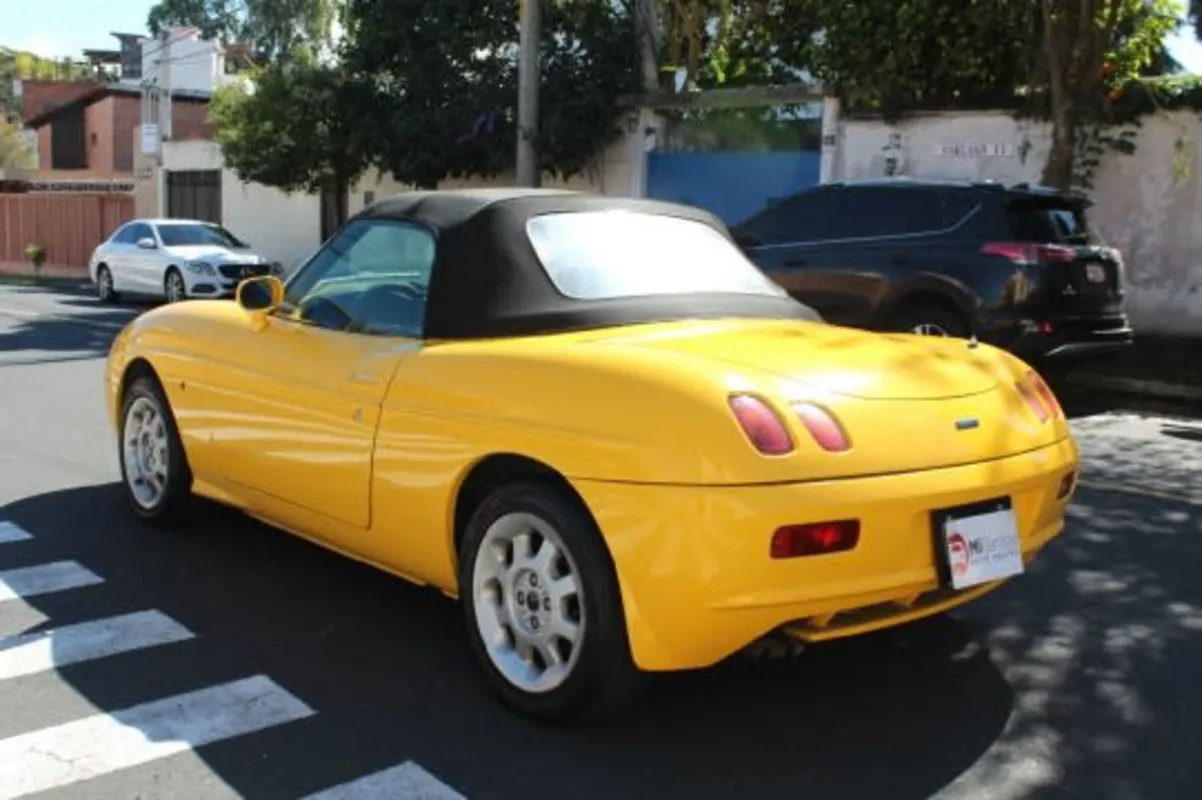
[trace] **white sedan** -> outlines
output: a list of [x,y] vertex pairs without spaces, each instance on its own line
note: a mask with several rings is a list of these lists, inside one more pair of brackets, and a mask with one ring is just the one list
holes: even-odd
[[107,240],[95,249],[89,263],[89,274],[101,301],[114,302],[123,294],[164,297],[170,302],[193,298],[231,298],[239,281],[249,277],[278,271],[262,257],[224,228],[211,222],[170,219],[135,219],[118,228]]

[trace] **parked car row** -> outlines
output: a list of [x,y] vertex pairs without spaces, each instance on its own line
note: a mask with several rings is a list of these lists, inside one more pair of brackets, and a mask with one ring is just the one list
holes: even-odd
[[[730,228],[748,258],[785,290],[833,324],[882,331],[908,331],[929,335],[974,338],[1009,350],[1054,375],[1059,365],[1084,357],[1104,355],[1132,344],[1134,335],[1124,310],[1125,273],[1121,253],[1096,240],[1086,219],[1088,200],[1077,195],[1024,184],[1009,186],[987,181],[942,181],[896,178],[887,180],[824,184],[788,197]],[[112,301],[125,294],[150,295],[176,301],[187,298],[231,298],[240,279],[279,271],[224,228],[204,221],[147,219],[128,222],[95,251],[88,268],[101,300]]]

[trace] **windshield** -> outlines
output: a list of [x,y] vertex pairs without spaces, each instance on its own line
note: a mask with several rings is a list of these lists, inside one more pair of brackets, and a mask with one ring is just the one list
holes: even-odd
[[667,215],[616,210],[552,213],[533,217],[527,224],[527,234],[539,260],[556,288],[563,294],[574,299],[587,300],[670,294],[709,293],[737,293],[784,297],[788,294],[753,265],[731,241],[705,223]]
[[184,224],[159,224],[158,229],[159,235],[165,247],[180,246],[208,245],[239,249],[243,249],[248,246],[228,231],[218,225]]

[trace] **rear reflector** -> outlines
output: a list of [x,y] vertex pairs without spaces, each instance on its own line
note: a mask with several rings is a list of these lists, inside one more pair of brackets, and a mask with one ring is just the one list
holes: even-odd
[[762,399],[753,395],[742,394],[729,397],[729,405],[742,431],[752,445],[761,453],[767,455],[782,455],[790,453],[794,448],[794,443],[784,423],[772,408]]
[[825,554],[851,550],[858,544],[860,525],[858,519],[826,522],[783,526],[775,531],[771,539],[770,554],[772,559],[781,559]]
[[836,418],[824,408],[814,404],[802,402],[793,404],[792,408],[798,416],[816,443],[825,450],[829,452],[842,452],[850,449],[850,442],[844,430]]
[[1073,248],[1057,245],[1039,244],[1019,242],[989,242],[982,246],[980,252],[983,254],[1003,257],[1018,265],[1027,266],[1042,263],[1068,263],[1074,261],[1077,255]]

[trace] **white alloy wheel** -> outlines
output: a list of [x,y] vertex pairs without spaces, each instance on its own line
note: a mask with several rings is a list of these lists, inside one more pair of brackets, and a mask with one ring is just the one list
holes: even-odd
[[184,280],[181,273],[175,269],[168,270],[165,280],[165,291],[168,302],[173,303],[181,301],[186,299],[186,288]]
[[111,299],[113,295],[113,283],[111,273],[107,268],[102,266],[97,273],[97,288],[99,300],[106,301]]
[[917,325],[912,329],[914,333],[921,335],[931,336],[948,337],[947,331],[939,325],[931,323],[922,323]]
[[133,400],[126,413],[121,452],[127,486],[135,503],[142,508],[150,511],[162,504],[169,490],[170,442],[166,421],[162,410],[153,398],[143,395]]
[[578,664],[586,630],[585,599],[580,572],[560,533],[546,520],[529,512],[510,512],[496,519],[487,529],[475,556],[472,572],[472,598],[477,628],[489,660],[505,680],[524,693],[537,694],[553,691],[564,684]]

